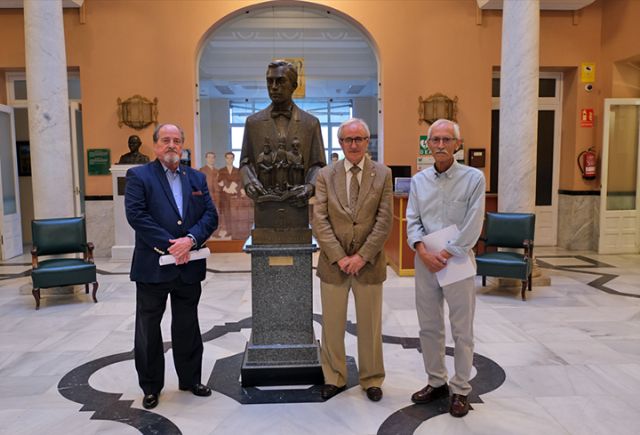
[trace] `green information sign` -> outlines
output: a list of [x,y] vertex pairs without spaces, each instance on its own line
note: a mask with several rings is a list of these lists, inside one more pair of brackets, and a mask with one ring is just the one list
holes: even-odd
[[88,175],[110,175],[110,149],[87,149]]
[[427,137],[429,136],[422,136],[421,134],[419,144],[419,155],[429,155],[431,154],[429,149],[427,145]]

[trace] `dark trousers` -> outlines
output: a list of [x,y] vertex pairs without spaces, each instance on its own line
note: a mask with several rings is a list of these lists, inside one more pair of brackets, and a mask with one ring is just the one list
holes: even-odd
[[201,382],[201,372],[203,348],[198,319],[197,309],[201,291],[201,283],[187,284],[179,278],[171,282],[151,284],[136,282],[136,310],[135,341],[134,349],[136,370],[138,374],[139,384],[145,394],[158,394],[164,386],[164,350],[160,324],[166,307],[167,295],[171,297],[172,322],[171,327],[173,358],[180,385],[188,387]]

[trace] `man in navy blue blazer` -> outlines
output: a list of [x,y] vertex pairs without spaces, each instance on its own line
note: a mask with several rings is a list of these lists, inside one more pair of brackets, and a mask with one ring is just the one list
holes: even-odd
[[[217,226],[218,215],[208,190],[205,175],[179,162],[184,142],[184,132],[178,125],[160,124],[153,133],[153,146],[156,160],[128,170],[126,175],[125,204],[127,220],[135,232],[135,244],[130,277],[136,284],[135,364],[140,386],[145,394],[142,403],[147,410],[157,406],[164,383],[164,351],[160,325],[166,306],[167,296],[171,297],[172,322],[171,327],[173,357],[181,391],[190,391],[197,396],[210,396],[211,389],[201,383],[201,372],[203,348],[197,311],[201,290],[201,283],[206,273],[206,259],[189,261],[189,252],[204,245]],[[173,255],[176,264],[159,266],[160,255]]]

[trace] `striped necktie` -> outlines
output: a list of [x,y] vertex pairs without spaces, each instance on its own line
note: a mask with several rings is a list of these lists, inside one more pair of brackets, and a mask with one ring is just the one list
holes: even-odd
[[360,187],[357,175],[361,170],[359,166],[355,165],[350,168],[351,175],[352,174],[350,182],[349,193],[349,206],[353,217],[355,217],[356,208],[358,197],[359,191],[359,187]]

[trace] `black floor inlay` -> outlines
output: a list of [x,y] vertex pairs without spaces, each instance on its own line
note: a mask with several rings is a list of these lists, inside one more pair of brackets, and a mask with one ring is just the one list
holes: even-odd
[[[133,359],[133,351],[103,357],[86,363],[72,370],[61,379],[58,385],[58,390],[65,398],[83,405],[80,411],[93,412],[91,419],[116,421],[130,426],[145,434],[181,434],[180,429],[169,419],[154,412],[131,407],[133,400],[120,400],[122,394],[105,392],[94,389],[89,383],[90,377],[98,371],[112,364]],[[239,377],[243,354],[238,354],[217,360],[207,383],[213,389],[243,404],[322,402],[318,385],[305,388],[278,389],[242,388]],[[390,415],[379,428],[378,435],[410,434],[423,422],[432,417],[448,411],[448,404],[445,400],[426,405],[414,405],[403,408]],[[505,381],[505,373],[494,361],[474,353],[474,365],[478,373],[471,382],[474,389],[471,396],[471,403],[481,403],[480,395],[498,388]],[[235,322],[228,322],[223,325],[217,325],[202,335],[203,342],[212,341],[228,333],[235,332],[251,327],[251,317]],[[383,335],[383,343],[401,345],[404,349],[421,351],[418,338]],[[348,356],[348,387],[358,386],[357,368],[353,357]],[[348,321],[347,332],[355,335],[357,325]],[[322,316],[314,313],[314,320],[321,323]],[[447,355],[452,356],[453,350],[447,346]],[[166,352],[171,345],[168,341],[164,346]]]
[[[615,274],[587,270],[598,268],[610,268],[614,269],[616,267],[585,256],[578,255],[574,256],[566,255],[557,255],[555,256],[549,256],[535,257],[538,264],[541,268],[586,274],[597,276],[597,278],[587,283],[589,286],[612,295],[640,298],[640,294],[629,293],[618,291],[607,286],[605,284],[620,276]],[[559,266],[553,265],[544,261],[545,258],[574,258],[589,264],[583,265],[575,265]]]
[[132,400],[120,400],[121,394],[103,392],[95,389],[89,385],[89,378],[97,371],[113,364],[128,360],[133,359],[133,351],[112,355],[94,360],[77,367],[63,377],[58,384],[58,390],[65,398],[83,405],[80,411],[94,412],[90,419],[114,421],[126,424],[138,430],[143,434],[181,434],[179,428],[167,418],[153,412],[131,407]]
[[[431,418],[448,412],[449,406],[449,398],[444,398],[428,404],[424,404],[418,405],[414,404],[401,409],[390,415],[382,424],[377,433],[379,435],[410,435],[425,421]],[[474,360],[473,364],[477,371],[476,375],[470,382],[473,389],[469,397],[470,403],[483,403],[479,396],[485,394],[498,388],[506,380],[506,375],[503,369],[495,362],[481,355],[474,353]],[[446,351],[447,356],[453,356],[453,349],[447,346]],[[425,385],[421,385],[416,388],[417,391]],[[418,341],[417,337],[414,340]]]

